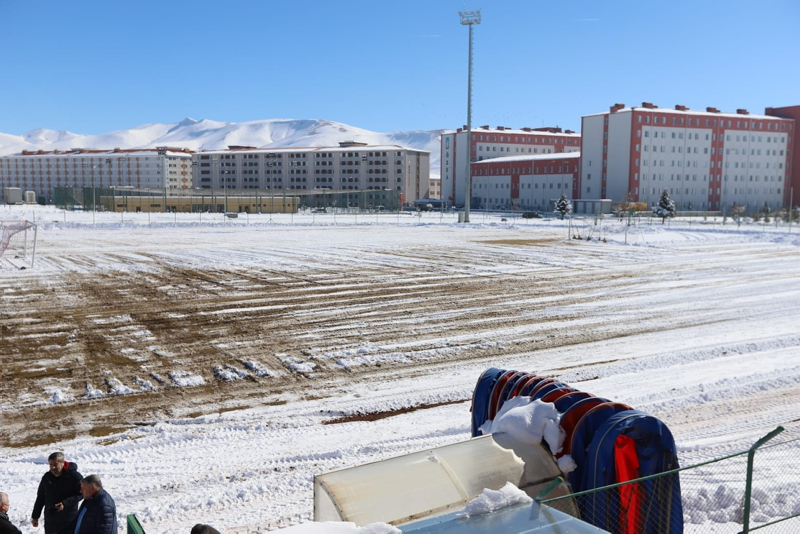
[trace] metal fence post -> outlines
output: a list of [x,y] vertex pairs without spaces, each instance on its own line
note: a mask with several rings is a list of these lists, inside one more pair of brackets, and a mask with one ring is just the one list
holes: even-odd
[[752,487],[752,478],[754,458],[756,450],[765,443],[784,431],[783,426],[778,426],[777,428],[757,441],[748,451],[746,486],[744,500],[743,525],[742,534],[749,534],[750,510],[750,506]]

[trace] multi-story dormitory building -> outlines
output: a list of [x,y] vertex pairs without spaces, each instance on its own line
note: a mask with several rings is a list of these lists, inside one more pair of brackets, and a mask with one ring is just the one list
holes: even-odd
[[226,150],[200,152],[192,155],[193,161],[196,165],[195,186],[202,188],[229,188],[307,191],[317,189],[342,190],[390,190],[399,191],[403,202],[409,203],[416,199],[429,197],[430,159],[429,152],[394,145],[378,146],[352,142],[342,142],[339,147],[259,149],[254,147],[233,146]]
[[472,165],[472,187],[473,207],[480,209],[499,209],[548,210],[552,208],[552,203],[564,193],[570,198],[575,198],[578,192],[578,182],[580,158],[580,152],[565,152],[560,153],[503,157],[483,160]]
[[[488,159],[532,155],[552,154],[580,151],[580,134],[567,130],[562,132],[560,128],[531,128],[513,129],[501,126],[493,129],[486,125],[472,130],[470,162],[478,162]],[[466,126],[454,132],[443,134],[441,141],[441,198],[450,205],[454,204],[460,206],[464,204],[466,167],[467,161],[465,151],[468,144]]]
[[32,191],[52,202],[54,187],[86,186],[183,189],[200,188],[282,190],[286,191],[323,189],[342,190],[387,190],[398,191],[403,202],[409,203],[415,199],[429,197],[430,153],[394,145],[376,146],[353,142],[343,142],[339,147],[264,149],[249,147],[230,147],[226,150],[193,153],[187,149],[168,148],[106,151],[102,150],[76,149],[68,151],[25,151],[17,155],[0,157],[0,187],[16,187]]
[[[765,203],[774,209],[800,201],[800,170],[792,167],[792,151],[800,149],[794,126],[800,118],[800,106],[767,109],[764,115],[754,115],[741,108],[734,113],[724,113],[712,107],[700,112],[680,105],[664,110],[646,101],[641,107],[626,108],[623,104],[616,104],[607,112],[583,117],[581,134],[551,132],[543,148],[540,143],[541,131],[478,128],[473,130],[471,143],[472,205],[502,209],[549,209],[552,202],[564,191],[588,210],[608,202],[632,201],[655,204],[665,188],[681,210],[728,210],[734,203],[746,206],[749,211],[760,209]],[[442,199],[463,205],[464,193],[466,131],[461,129],[442,136]],[[578,151],[564,156],[571,164],[557,165],[556,153],[547,164],[550,153]],[[568,189],[569,171],[577,164],[578,170]]]
[[754,115],[743,109],[728,114],[709,106],[705,111],[697,111],[678,104],[672,109],[663,109],[645,101],[641,107],[626,108],[622,103],[612,106],[608,112],[582,117],[582,150],[579,198],[597,195],[619,201],[627,199],[652,204],[657,202],[663,190],[667,190],[680,210],[726,210],[735,203],[746,206],[749,212],[766,204],[774,209],[788,204],[792,161],[791,152],[795,137],[795,119],[774,116],[778,110],[768,109],[766,115]]
[[157,149],[107,150],[73,149],[69,151],[24,151],[20,154],[0,157],[0,187],[18,187],[26,191],[33,191],[48,202],[53,202],[54,187],[118,187],[186,189],[192,186],[191,158],[189,149],[162,147]]

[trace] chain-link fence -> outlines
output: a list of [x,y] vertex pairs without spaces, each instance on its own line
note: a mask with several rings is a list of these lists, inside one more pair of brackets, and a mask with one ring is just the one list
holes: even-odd
[[577,504],[581,519],[615,534],[656,534],[705,533],[735,534],[753,532],[792,534],[800,532],[800,479],[796,476],[800,470],[795,465],[800,457],[800,439],[775,442],[768,441],[784,430],[780,427],[756,443],[751,449],[706,462],[643,478],[547,500],[541,502],[558,508],[561,500],[573,497]]

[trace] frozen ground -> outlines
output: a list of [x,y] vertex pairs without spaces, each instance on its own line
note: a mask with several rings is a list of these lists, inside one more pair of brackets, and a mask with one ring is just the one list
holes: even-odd
[[[2,489],[11,495],[11,520],[34,533],[28,518],[48,453],[61,448],[84,474],[99,473],[122,514],[135,512],[150,533],[180,533],[202,520],[227,532],[261,532],[311,519],[312,475],[469,438],[471,389],[481,372],[491,366],[529,371],[554,377],[595,394],[630,404],[664,419],[675,436],[684,465],[742,450],[781,423],[787,430],[781,439],[800,437],[800,228],[697,220],[627,227],[616,221],[574,220],[572,234],[593,240],[566,240],[569,229],[561,221],[508,219],[473,212],[471,225],[456,225],[453,214],[255,215],[225,222],[217,215],[97,215],[1,206],[0,219],[35,218],[39,226],[35,269],[18,270],[19,260],[0,261],[0,310],[3,388],[0,392]],[[697,515],[696,532],[724,532],[726,517],[711,525],[710,513]],[[781,480],[800,481],[800,467],[780,466]],[[800,506],[796,488],[784,509]],[[709,476],[710,493],[725,485]]]

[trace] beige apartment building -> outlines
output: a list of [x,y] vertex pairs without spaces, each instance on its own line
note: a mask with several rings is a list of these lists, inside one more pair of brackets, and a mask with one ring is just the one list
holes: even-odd
[[58,187],[94,187],[98,188],[117,187],[172,189],[187,189],[192,187],[191,151],[184,148],[161,147],[156,149],[114,150],[99,150],[78,148],[67,151],[24,151],[19,154],[0,157],[0,188],[16,187],[26,191],[34,191],[37,197],[49,203],[53,201],[54,189]]
[[[394,145],[371,145],[349,141],[336,147],[290,148],[275,148],[269,149],[241,146],[231,146],[227,150],[203,151],[192,154],[193,187],[207,189],[258,189],[267,191],[282,190],[295,191],[299,194],[322,190],[349,191],[366,191],[368,201],[379,201],[381,197],[377,192],[387,190],[399,192],[402,204],[410,205],[417,198],[427,198],[430,194],[430,152]],[[368,191],[377,191],[372,199]]]

